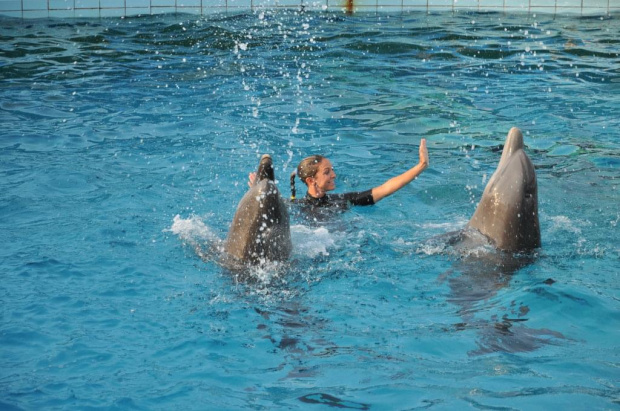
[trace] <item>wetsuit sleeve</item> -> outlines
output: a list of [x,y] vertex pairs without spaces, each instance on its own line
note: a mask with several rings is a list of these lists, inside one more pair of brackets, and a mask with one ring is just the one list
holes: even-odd
[[343,197],[349,204],[359,206],[364,206],[371,205],[375,204],[372,195],[372,189],[361,192],[352,192],[343,194]]

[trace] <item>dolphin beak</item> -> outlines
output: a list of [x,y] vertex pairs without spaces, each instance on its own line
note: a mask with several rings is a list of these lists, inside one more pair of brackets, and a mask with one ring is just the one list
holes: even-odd
[[498,167],[499,169],[511,157],[513,153],[524,148],[523,135],[519,128],[515,127],[510,129],[507,137],[502,154]]
[[261,155],[261,157],[255,180],[255,184],[259,182],[264,179],[268,179],[274,182],[275,178],[273,167],[272,157],[268,154]]

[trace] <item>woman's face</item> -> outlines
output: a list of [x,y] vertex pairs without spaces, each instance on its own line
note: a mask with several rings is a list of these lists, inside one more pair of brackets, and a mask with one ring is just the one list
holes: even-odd
[[316,190],[324,193],[325,192],[333,190],[336,188],[335,183],[336,174],[335,173],[331,163],[328,159],[324,158],[319,164],[318,170],[316,174],[313,178]]

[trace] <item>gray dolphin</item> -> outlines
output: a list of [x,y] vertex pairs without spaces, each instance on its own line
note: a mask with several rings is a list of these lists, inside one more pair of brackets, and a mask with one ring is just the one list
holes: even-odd
[[540,247],[541,241],[539,224],[537,182],[534,166],[524,151],[523,135],[518,128],[513,127],[508,134],[500,161],[496,170],[487,185],[477,208],[467,226],[477,230],[490,239],[495,247],[505,251],[521,251],[530,250]]
[[450,289],[448,300],[460,307],[458,313],[464,321],[455,325],[455,330],[474,329],[479,335],[477,341],[478,349],[469,352],[471,356],[494,352],[523,352],[532,351],[546,344],[558,344],[565,338],[561,333],[547,329],[536,329],[525,326],[531,309],[522,303],[503,308],[489,319],[484,317],[488,304],[500,289],[509,286],[512,275],[533,262],[537,254],[529,252],[541,246],[538,210],[537,180],[534,166],[524,151],[523,135],[518,128],[512,128],[508,134],[498,166],[488,183],[476,210],[465,229],[448,235],[447,249],[459,257],[458,263],[440,278],[447,279]]
[[248,190],[239,203],[224,245],[225,252],[239,263],[245,264],[257,264],[263,261],[284,261],[290,256],[292,248],[290,232],[289,214],[285,204],[281,197],[274,180],[274,172],[271,156],[263,155],[260,160],[258,170],[252,187]]

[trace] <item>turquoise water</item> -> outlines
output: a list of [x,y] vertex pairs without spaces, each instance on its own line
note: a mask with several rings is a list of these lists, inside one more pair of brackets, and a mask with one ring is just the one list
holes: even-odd
[[[618,242],[620,154],[620,25],[618,19],[489,14],[332,15],[281,11],[202,18],[183,15],[103,20],[0,20],[0,231],[3,235],[0,250],[0,409],[418,409],[617,409],[620,404],[619,375],[620,246]],[[211,250],[224,237],[248,178],[264,152],[273,155],[281,192],[288,194],[287,176],[304,156],[319,152],[328,156],[336,167],[339,192],[371,188],[415,164],[419,138],[427,138],[432,165],[417,181],[373,207],[359,207],[315,225],[292,213],[293,256],[289,265],[260,267],[250,272],[255,281],[239,284]],[[464,227],[497,163],[505,136],[512,125],[523,129],[528,154],[537,168],[542,247],[533,258],[500,259],[491,249],[460,255],[436,236]]]

